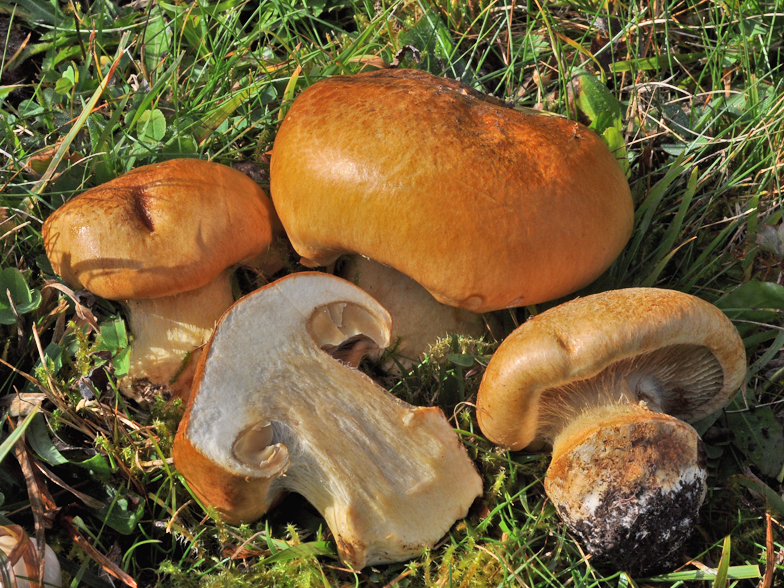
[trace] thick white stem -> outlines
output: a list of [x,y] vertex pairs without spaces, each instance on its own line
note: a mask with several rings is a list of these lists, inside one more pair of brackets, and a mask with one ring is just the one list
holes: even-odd
[[[132,337],[129,374],[121,383],[121,389],[133,397],[132,387],[145,380],[156,386],[167,386],[176,395],[187,399],[201,346],[208,340],[214,329],[216,322],[234,301],[231,289],[230,276],[228,270],[205,286],[192,291],[160,298],[127,301]],[[182,367],[187,357],[187,365]]]

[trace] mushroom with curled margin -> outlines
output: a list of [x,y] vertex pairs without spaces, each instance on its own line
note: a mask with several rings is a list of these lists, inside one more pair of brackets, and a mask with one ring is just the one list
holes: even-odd
[[624,247],[633,229],[633,205],[628,183],[615,157],[597,135],[579,123],[555,116],[525,114],[455,81],[412,70],[388,70],[332,77],[313,84],[295,99],[276,137],[271,162],[271,197],[292,244],[308,268],[329,264],[345,253],[357,253],[399,270],[426,288],[439,302],[479,313],[556,299],[589,284],[605,271]]
[[690,532],[706,492],[706,458],[697,432],[685,422],[695,422],[725,407],[744,382],[746,363],[744,346],[734,326],[718,308],[695,297],[678,292],[648,288],[632,288],[580,298],[551,309],[525,322],[502,343],[487,366],[477,398],[477,417],[481,430],[491,441],[514,450],[537,450],[550,444],[554,455],[545,480],[545,491],[572,532],[578,536],[594,559],[638,575],[668,564]]
[[226,165],[195,159],[177,159],[137,168],[109,182],[86,191],[57,209],[43,225],[43,241],[53,268],[72,288],[84,288],[103,298],[122,301],[128,308],[132,339],[129,374],[120,388],[131,395],[134,384],[144,380],[163,387],[176,377],[171,389],[178,395],[187,396],[196,361],[192,360],[186,373],[180,373],[184,359],[208,339],[216,321],[234,301],[230,277],[235,265],[246,264],[271,272],[277,268],[265,266],[265,256],[275,235],[281,228],[270,199],[253,180]]
[[174,462],[197,496],[231,522],[250,522],[260,517],[287,492],[297,492],[317,508],[333,533],[341,559],[356,569],[367,565],[403,561],[434,545],[482,492],[482,482],[466,451],[439,408],[413,407],[392,396],[362,373],[330,356],[324,349],[334,350],[365,336],[381,349],[389,344],[390,315],[371,296],[349,282],[327,274],[308,272],[287,276],[240,299],[220,320],[200,359],[191,399],[174,442]]

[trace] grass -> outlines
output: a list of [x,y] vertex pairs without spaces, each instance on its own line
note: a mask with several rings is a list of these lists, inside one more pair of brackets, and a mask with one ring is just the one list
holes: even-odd
[[[0,302],[0,394],[8,401],[17,393],[45,395],[40,414],[25,424],[28,451],[11,450],[15,418],[6,417],[0,487],[1,522],[22,524],[33,534],[34,521],[56,520],[45,536],[59,554],[70,586],[105,587],[124,572],[141,586],[493,586],[774,585],[784,577],[782,518],[782,364],[784,291],[781,183],[784,160],[784,11],[780,2],[676,0],[614,2],[521,0],[362,1],[357,0],[181,2],[61,2],[0,0],[0,206],[1,286],[13,293],[17,312]],[[541,487],[548,456],[504,452],[481,438],[470,408],[490,349],[446,343],[408,376],[383,382],[406,401],[457,409],[454,423],[485,480],[485,495],[438,546],[414,561],[352,572],[341,566],[318,513],[293,496],[260,522],[236,528],[206,516],[170,463],[171,444],[182,407],[160,401],[145,410],[108,391],[95,403],[84,400],[78,382],[97,381],[95,368],[128,345],[121,306],[106,300],[90,301],[51,285],[55,279],[43,253],[41,221],[74,195],[136,167],[174,157],[198,157],[230,164],[246,162],[264,185],[270,147],[292,98],[323,76],[357,72],[397,58],[403,65],[454,77],[520,107],[550,111],[587,121],[615,147],[624,147],[637,214],[633,238],[611,269],[585,292],[632,286],[658,286],[692,293],[717,304],[736,322],[748,350],[749,368],[745,393],[727,412],[698,425],[710,456],[711,488],[697,530],[682,550],[683,570],[655,579],[633,579],[594,568],[561,524]],[[496,314],[506,332],[551,304]],[[588,72],[594,90],[571,100],[574,75]],[[261,284],[257,276],[241,273],[237,288],[247,292]]]

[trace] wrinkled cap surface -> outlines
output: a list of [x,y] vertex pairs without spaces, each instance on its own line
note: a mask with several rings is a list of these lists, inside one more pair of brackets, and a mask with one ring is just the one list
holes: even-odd
[[427,288],[440,302],[478,312],[537,303],[562,296],[592,282],[610,265],[629,239],[633,222],[633,207],[628,184],[612,153],[594,133],[578,123],[558,117],[522,114],[457,82],[414,70],[389,70],[351,76],[336,76],[312,85],[296,99],[277,134],[271,165],[271,192],[277,211],[296,251],[309,267],[328,264],[344,253],[358,253],[401,271]]
[[698,298],[677,291],[648,288],[632,288],[606,292],[574,300],[553,308],[529,320],[513,332],[500,346],[489,363],[480,386],[477,402],[477,416],[481,429],[493,442],[515,449],[523,449],[535,441],[551,441],[563,425],[587,407],[624,400],[635,404],[643,400],[652,410],[669,414],[688,422],[694,422],[723,408],[739,389],[745,377],[746,359],[743,342],[729,319],[715,306]]
[[46,221],[43,228],[44,245],[53,268],[73,288],[84,288],[107,299],[152,298],[176,294],[206,285],[228,267],[258,255],[268,247],[279,222],[269,199],[255,182],[240,172],[221,164],[195,159],[178,159],[138,168],[78,196],[56,210]]

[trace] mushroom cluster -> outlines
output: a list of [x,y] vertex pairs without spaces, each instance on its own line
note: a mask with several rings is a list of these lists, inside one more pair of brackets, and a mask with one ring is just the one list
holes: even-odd
[[[271,201],[253,181],[231,168],[197,160],[177,160],[143,167],[78,196],[49,217],[42,233],[53,268],[71,285],[126,304],[133,336],[131,373],[125,389],[141,379],[172,387],[189,402],[174,443],[174,462],[198,498],[231,523],[255,521],[288,492],[299,492],[325,516],[343,561],[354,568],[404,560],[434,545],[482,492],[482,481],[462,444],[439,408],[415,408],[395,398],[356,368],[363,355],[378,354],[393,341],[411,363],[438,337],[455,332],[481,337],[487,324],[481,313],[556,299],[590,284],[608,268],[630,237],[634,214],[628,183],[614,156],[595,134],[575,121],[520,113],[457,82],[410,69],[329,78],[312,85],[294,101],[276,137],[271,164]],[[745,357],[737,332],[715,307],[687,295],[651,289],[634,289],[581,298],[530,319],[504,341],[485,370],[477,402],[477,420],[488,439],[511,450],[554,448],[545,488],[563,518],[595,557],[637,574],[666,559],[687,534],[705,493],[706,472],[700,438],[688,424],[723,407],[742,383]],[[307,268],[332,264],[342,254],[353,254],[338,277],[314,271],[288,275],[234,302],[229,277],[235,265],[246,264],[271,273],[282,266],[264,264],[273,237],[283,229]],[[188,353],[199,357],[180,374]]]
[[689,535],[706,492],[706,458],[698,433],[689,425],[725,407],[744,382],[746,361],[744,346],[734,326],[718,308],[698,298],[679,292],[646,287],[606,292],[564,303],[528,320],[503,341],[487,366],[477,398],[477,417],[481,430],[491,441],[514,450],[552,447],[553,457],[545,479],[545,490],[569,528],[580,538],[595,560],[639,575],[666,564]]

